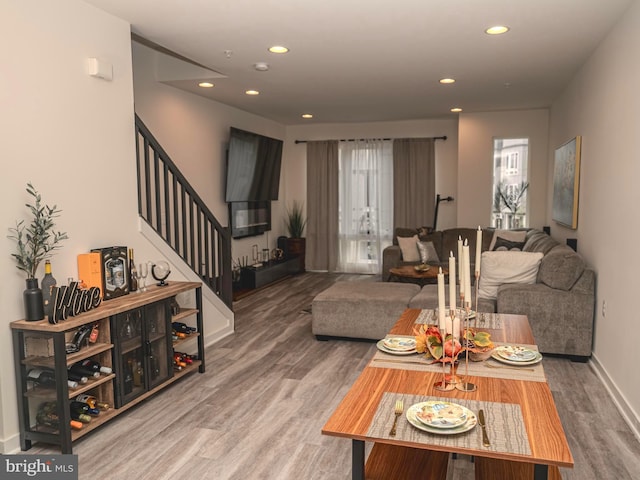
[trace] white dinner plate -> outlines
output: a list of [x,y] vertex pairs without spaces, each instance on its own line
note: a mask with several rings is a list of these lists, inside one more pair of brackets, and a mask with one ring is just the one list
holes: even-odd
[[384,343],[384,340],[379,340],[376,345],[378,349],[385,353],[387,353],[395,355],[411,355],[416,353],[415,347],[411,350],[393,350],[386,347]]
[[503,358],[515,362],[529,362],[536,359],[537,355],[537,352],[528,348],[514,345],[505,345],[496,349],[496,352]]
[[399,351],[404,351],[415,350],[416,344],[415,338],[407,337],[391,337],[383,339],[383,343],[386,348],[390,350]]
[[429,426],[423,423],[417,418],[416,413],[421,410],[423,406],[426,402],[421,402],[410,406],[406,413],[406,417],[409,423],[420,430],[431,433],[445,435],[453,435],[466,432],[474,428],[477,423],[477,417],[473,412],[467,409],[467,419],[465,423],[460,426],[453,428],[437,428]]
[[456,428],[465,424],[467,420],[467,415],[468,409],[458,404],[440,400],[434,400],[423,402],[422,409],[416,409],[415,415],[417,419],[426,425],[430,427],[443,429]]
[[491,358],[495,359],[496,361],[510,365],[517,366],[527,366],[534,365],[540,362],[543,358],[539,352],[535,352],[536,354],[535,358],[530,361],[512,361],[505,358],[500,355],[497,351],[500,347],[497,347],[492,353]]

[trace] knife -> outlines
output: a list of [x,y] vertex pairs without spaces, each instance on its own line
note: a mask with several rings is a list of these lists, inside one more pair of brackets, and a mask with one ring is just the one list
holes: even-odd
[[484,412],[481,408],[478,413],[478,420],[480,424],[482,431],[483,445],[486,447],[490,446],[490,442],[486,431],[486,428]]

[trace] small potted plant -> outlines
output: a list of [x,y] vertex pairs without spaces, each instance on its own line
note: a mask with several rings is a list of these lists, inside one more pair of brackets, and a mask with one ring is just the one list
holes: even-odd
[[38,281],[36,277],[37,269],[41,262],[52,256],[55,250],[61,247],[61,242],[68,238],[66,232],[54,231],[55,223],[54,219],[59,216],[60,211],[55,204],[53,207],[43,204],[41,196],[31,183],[27,183],[26,192],[33,197],[33,203],[26,204],[32,215],[30,223],[26,225],[24,220],[16,221],[16,227],[9,229],[11,233],[8,238],[15,240],[17,244],[17,252],[12,254],[17,263],[17,268],[27,274],[26,283],[27,287],[24,294],[26,320],[41,320],[44,316],[42,292],[38,287]]
[[305,218],[302,204],[294,200],[290,209],[287,210],[286,225],[289,234],[289,238],[287,240],[287,254],[290,256],[298,256],[300,259],[300,270],[305,272],[305,263],[306,239],[303,237],[304,229],[306,225],[306,218]]

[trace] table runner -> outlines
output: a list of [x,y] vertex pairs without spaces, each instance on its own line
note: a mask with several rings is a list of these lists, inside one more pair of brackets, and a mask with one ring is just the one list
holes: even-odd
[[[380,402],[366,435],[373,440],[394,438],[398,440],[433,445],[482,450],[513,454],[532,455],[520,406],[515,404],[459,399],[453,401],[470,409],[477,415],[478,409],[483,409],[485,413],[487,432],[491,445],[487,447],[483,446],[481,428],[479,424],[468,432],[452,435],[440,435],[422,431],[412,426],[406,418],[406,411],[412,404],[432,400],[440,400],[451,401],[451,399],[438,397],[385,392]],[[405,409],[402,416],[398,418],[396,436],[392,438],[388,435],[394,420],[394,407],[396,400],[403,400]]]
[[[476,318],[470,318],[469,323],[470,327],[478,328],[497,329],[502,329],[502,315],[495,313],[487,313],[479,312],[476,324]],[[432,309],[422,309],[414,323],[417,324],[438,324],[438,319],[436,310]]]
[[[541,362],[535,365],[519,366],[513,366],[504,364],[491,358],[485,362],[468,362],[468,372],[469,376],[489,377],[502,379],[546,382],[546,376]],[[433,363],[433,359],[427,359],[423,354],[403,355],[394,355],[377,350],[368,366],[372,367],[411,370],[429,372],[442,372],[442,363]],[[465,362],[462,358],[458,364],[457,374],[462,377],[465,375]],[[538,351],[537,345],[517,344],[509,343],[509,345],[517,345]],[[387,337],[414,338],[409,335],[387,335]],[[485,365],[486,363],[500,368],[491,368]],[[497,346],[506,344],[501,342],[494,342]]]

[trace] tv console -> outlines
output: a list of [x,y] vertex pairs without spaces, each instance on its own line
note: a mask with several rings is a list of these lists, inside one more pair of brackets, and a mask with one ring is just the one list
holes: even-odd
[[253,266],[242,268],[239,282],[234,287],[234,296],[239,297],[251,291],[268,285],[282,279],[295,274],[300,273],[300,260],[297,256],[281,261],[270,261],[265,263],[260,267],[253,267]]

